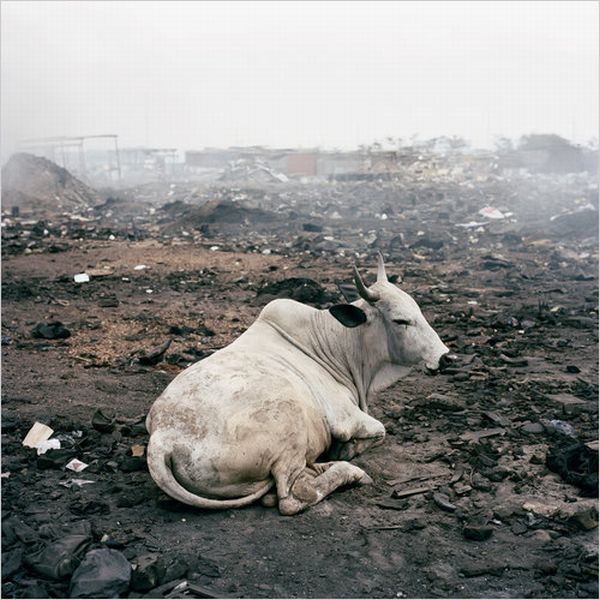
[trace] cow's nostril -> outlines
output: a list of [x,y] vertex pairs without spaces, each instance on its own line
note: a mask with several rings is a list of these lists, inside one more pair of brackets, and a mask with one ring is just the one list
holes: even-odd
[[439,371],[443,372],[443,371],[449,367],[455,362],[456,358],[456,356],[449,353],[446,353],[441,356],[439,360]]

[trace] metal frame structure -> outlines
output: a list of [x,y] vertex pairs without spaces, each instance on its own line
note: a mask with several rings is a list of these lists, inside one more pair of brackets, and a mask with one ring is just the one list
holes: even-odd
[[[121,181],[122,176],[117,134],[99,134],[95,135],[73,136],[63,136],[40,138],[36,138],[21,140],[18,143],[19,150],[26,151],[36,152],[52,159],[54,163],[61,164],[62,168],[67,168],[67,149],[76,148],[79,162],[78,173],[81,178],[88,179],[84,144],[85,140],[93,139],[112,138],[114,141],[114,152],[116,160],[116,166],[112,167],[112,160],[109,168],[109,172],[117,172],[118,180]],[[47,155],[51,151],[51,157]],[[60,151],[58,158],[57,151]]]

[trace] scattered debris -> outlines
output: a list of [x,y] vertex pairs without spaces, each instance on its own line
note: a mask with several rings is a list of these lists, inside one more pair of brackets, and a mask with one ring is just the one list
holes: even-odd
[[483,208],[478,211],[478,214],[492,220],[504,219],[511,214],[504,215],[501,211],[496,208],[487,206]]
[[32,329],[32,335],[34,338],[53,339],[65,339],[71,337],[71,332],[59,321],[55,321],[48,323],[39,323]]
[[31,568],[42,576],[59,580],[72,574],[79,563],[81,555],[92,540],[91,526],[88,521],[80,521],[70,525],[50,530],[51,541],[47,543],[42,542],[41,547],[30,552],[24,556],[24,562]]
[[451,502],[449,497],[445,494],[437,492],[432,495],[433,500],[438,507],[445,511],[450,512],[454,512],[457,508],[457,506]]
[[501,436],[506,434],[506,430],[503,428],[494,428],[492,429],[487,429],[476,431],[470,431],[465,433],[460,436],[460,439],[472,443],[478,443],[482,439],[494,436]]
[[564,481],[580,488],[585,495],[598,497],[598,452],[590,449],[584,444],[579,442],[566,445],[560,445],[549,448],[546,458],[546,463],[549,469],[560,474]]
[[60,449],[61,445],[60,440],[56,438],[52,438],[39,443],[36,447],[38,455],[45,454],[48,450],[55,449]]
[[72,459],[69,463],[65,465],[65,468],[76,472],[80,472],[86,469],[89,465],[77,459]]
[[92,427],[97,430],[101,432],[109,432],[113,430],[115,422],[115,417],[111,416],[105,415],[102,409],[96,409],[92,417]]
[[421,487],[417,488],[412,488],[404,490],[394,490],[392,493],[392,497],[398,499],[406,498],[412,496],[429,492],[432,489],[429,487]]
[[21,445],[31,448],[36,448],[47,440],[54,432],[54,430],[46,425],[38,422],[35,422],[23,440]]
[[90,480],[74,478],[66,481],[59,482],[59,486],[60,485],[67,488],[77,487],[81,487],[85,485],[91,484],[96,482],[94,480]]
[[492,536],[494,529],[492,525],[479,523],[478,521],[473,523],[466,523],[463,527],[463,533],[464,537],[471,540],[480,541],[484,541],[488,539]]
[[146,354],[139,357],[139,363],[146,366],[153,366],[157,364],[162,361],[165,353],[168,349],[173,341],[170,337],[168,340],[159,346],[151,350]]
[[145,453],[145,447],[144,445],[136,444],[131,447],[131,452],[133,457],[143,457]]
[[80,564],[74,572],[70,584],[69,593],[72,598],[111,598],[118,597],[129,589],[131,577],[131,565],[122,553],[113,549],[102,548],[91,550],[87,553]]
[[151,590],[157,586],[163,578],[165,573],[165,568],[160,559],[159,554],[149,553],[136,557],[133,563],[133,569],[132,573],[131,586],[133,590],[141,592],[146,592]]
[[[220,590],[195,588],[217,576],[231,596],[290,597],[311,586],[316,595],[394,596],[398,591],[394,568],[403,557],[403,595],[480,596],[501,592],[516,597],[597,597],[597,555],[593,549],[598,519],[592,501],[579,498],[587,492],[548,472],[545,453],[554,449],[576,479],[586,480],[585,454],[573,462],[562,452],[572,444],[597,439],[597,225],[589,219],[598,212],[576,208],[598,203],[595,175],[530,175],[495,168],[491,159],[465,166],[468,155],[446,159],[408,154],[396,159],[392,169],[321,181],[309,178],[279,182],[264,172],[265,182],[203,183],[181,180],[103,191],[104,205],[34,214],[26,204],[14,211],[6,204],[2,222],[3,283],[3,476],[3,589],[3,597],[68,597],[69,576],[49,578],[27,564],[24,557],[59,541],[74,519],[91,519],[94,533],[72,557],[70,570],[90,548],[118,549],[135,567],[122,597],[224,597]],[[285,523],[259,505],[220,514],[192,511],[159,495],[147,472],[144,409],[181,369],[207,356],[243,332],[270,298],[295,298],[321,308],[357,298],[349,267],[355,261],[369,285],[375,282],[375,254],[382,250],[391,273],[416,300],[457,359],[433,379],[414,372],[368,407],[388,430],[383,444],[358,457],[375,481],[372,487],[346,491],[301,517]],[[341,579],[328,578],[320,563],[332,535],[344,548],[342,555],[330,554],[334,567],[370,552],[365,569]],[[20,443],[30,425],[39,418],[55,428],[61,445],[37,456]],[[301,569],[277,575],[289,536],[309,541]],[[30,339],[36,321],[60,321],[73,330],[69,343]],[[85,479],[64,467],[74,458],[89,464]],[[366,524],[356,529],[326,517],[342,505],[341,519]],[[477,214],[485,205],[503,214],[503,219]],[[90,283],[74,284],[77,269],[89,276]],[[168,336],[174,339],[162,355],[153,356]],[[156,360],[160,368],[144,367],[139,356]],[[491,542],[497,559],[482,554]],[[203,531],[201,548],[191,532]]]

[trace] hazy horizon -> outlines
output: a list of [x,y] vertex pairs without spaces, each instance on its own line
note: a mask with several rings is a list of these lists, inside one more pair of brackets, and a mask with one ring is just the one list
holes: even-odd
[[460,135],[477,147],[491,147],[496,136],[515,138],[527,133],[555,133],[580,144],[598,135],[598,2],[129,2],[20,2],[2,1],[1,107],[2,161],[7,160],[21,138],[117,133],[120,146],[174,147],[181,150],[231,146],[316,147],[349,149],[389,137],[408,139],[415,134],[424,139],[445,135]]

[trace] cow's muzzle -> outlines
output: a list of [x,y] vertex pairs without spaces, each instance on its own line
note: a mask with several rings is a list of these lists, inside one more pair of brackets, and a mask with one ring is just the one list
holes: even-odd
[[447,352],[440,357],[436,368],[427,367],[427,370],[430,374],[443,373],[449,368],[454,365],[457,359],[457,356]]

